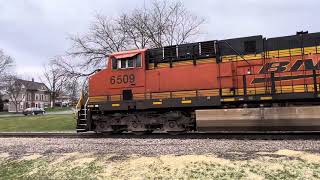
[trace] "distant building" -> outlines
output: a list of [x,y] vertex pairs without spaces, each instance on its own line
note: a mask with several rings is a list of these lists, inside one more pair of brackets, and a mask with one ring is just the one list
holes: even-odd
[[59,94],[56,98],[55,102],[55,106],[68,107],[72,104],[70,96],[62,94]]
[[[21,98],[18,100],[22,102],[18,105],[18,112],[20,112],[27,108],[34,107],[45,108],[49,107],[50,103],[50,90],[44,83],[34,82],[33,78],[32,81],[29,81],[18,79],[19,83],[21,83],[22,84],[21,91],[18,97]],[[9,102],[8,111],[11,112],[16,112],[15,105],[9,97]]]

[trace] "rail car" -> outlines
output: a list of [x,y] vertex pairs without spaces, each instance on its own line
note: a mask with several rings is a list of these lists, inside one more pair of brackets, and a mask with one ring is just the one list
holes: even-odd
[[78,105],[77,132],[94,131],[100,133],[119,133],[128,131],[137,134],[150,133],[154,131],[162,131],[174,134],[190,131],[232,131],[236,130],[255,131],[290,130],[315,131],[320,130],[320,105],[320,78],[320,33],[297,32],[296,35],[271,38],[265,38],[261,35],[223,40],[216,40],[178,45],[151,49],[141,49],[112,53],[106,61],[106,67],[90,76],[88,94],[80,99]]

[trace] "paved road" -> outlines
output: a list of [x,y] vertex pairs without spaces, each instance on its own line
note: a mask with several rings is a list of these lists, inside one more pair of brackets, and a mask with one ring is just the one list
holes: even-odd
[[70,110],[68,111],[64,111],[52,112],[48,112],[45,114],[50,115],[60,115],[69,114],[73,114],[74,111]]
[[13,114],[0,114],[0,118],[3,117],[19,117],[24,115],[20,114],[17,114],[11,113]]
[[[47,112],[46,115],[60,115],[71,114],[74,112],[71,110],[67,110],[69,111],[65,111],[51,112]],[[21,114],[17,114],[14,113],[10,114],[0,114],[0,118],[3,117],[20,117],[25,115]]]

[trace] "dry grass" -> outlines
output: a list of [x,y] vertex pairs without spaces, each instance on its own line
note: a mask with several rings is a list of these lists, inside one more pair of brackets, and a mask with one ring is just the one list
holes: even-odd
[[11,156],[6,153],[0,153],[0,179],[255,179],[320,179],[320,154],[288,150],[281,150],[272,153],[266,152],[260,152],[255,154],[256,158],[245,160],[233,160],[227,159],[213,155],[186,155],[180,156],[170,155],[154,157],[132,156],[119,158],[119,156],[113,155],[101,155],[76,153],[58,154],[50,155],[30,154],[19,158]]

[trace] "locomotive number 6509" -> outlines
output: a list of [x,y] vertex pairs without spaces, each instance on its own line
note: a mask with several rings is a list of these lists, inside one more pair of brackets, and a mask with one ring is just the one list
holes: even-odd
[[135,78],[134,74],[127,75],[125,74],[126,75],[111,76],[110,79],[110,83],[113,84],[124,84],[131,83],[135,83]]

